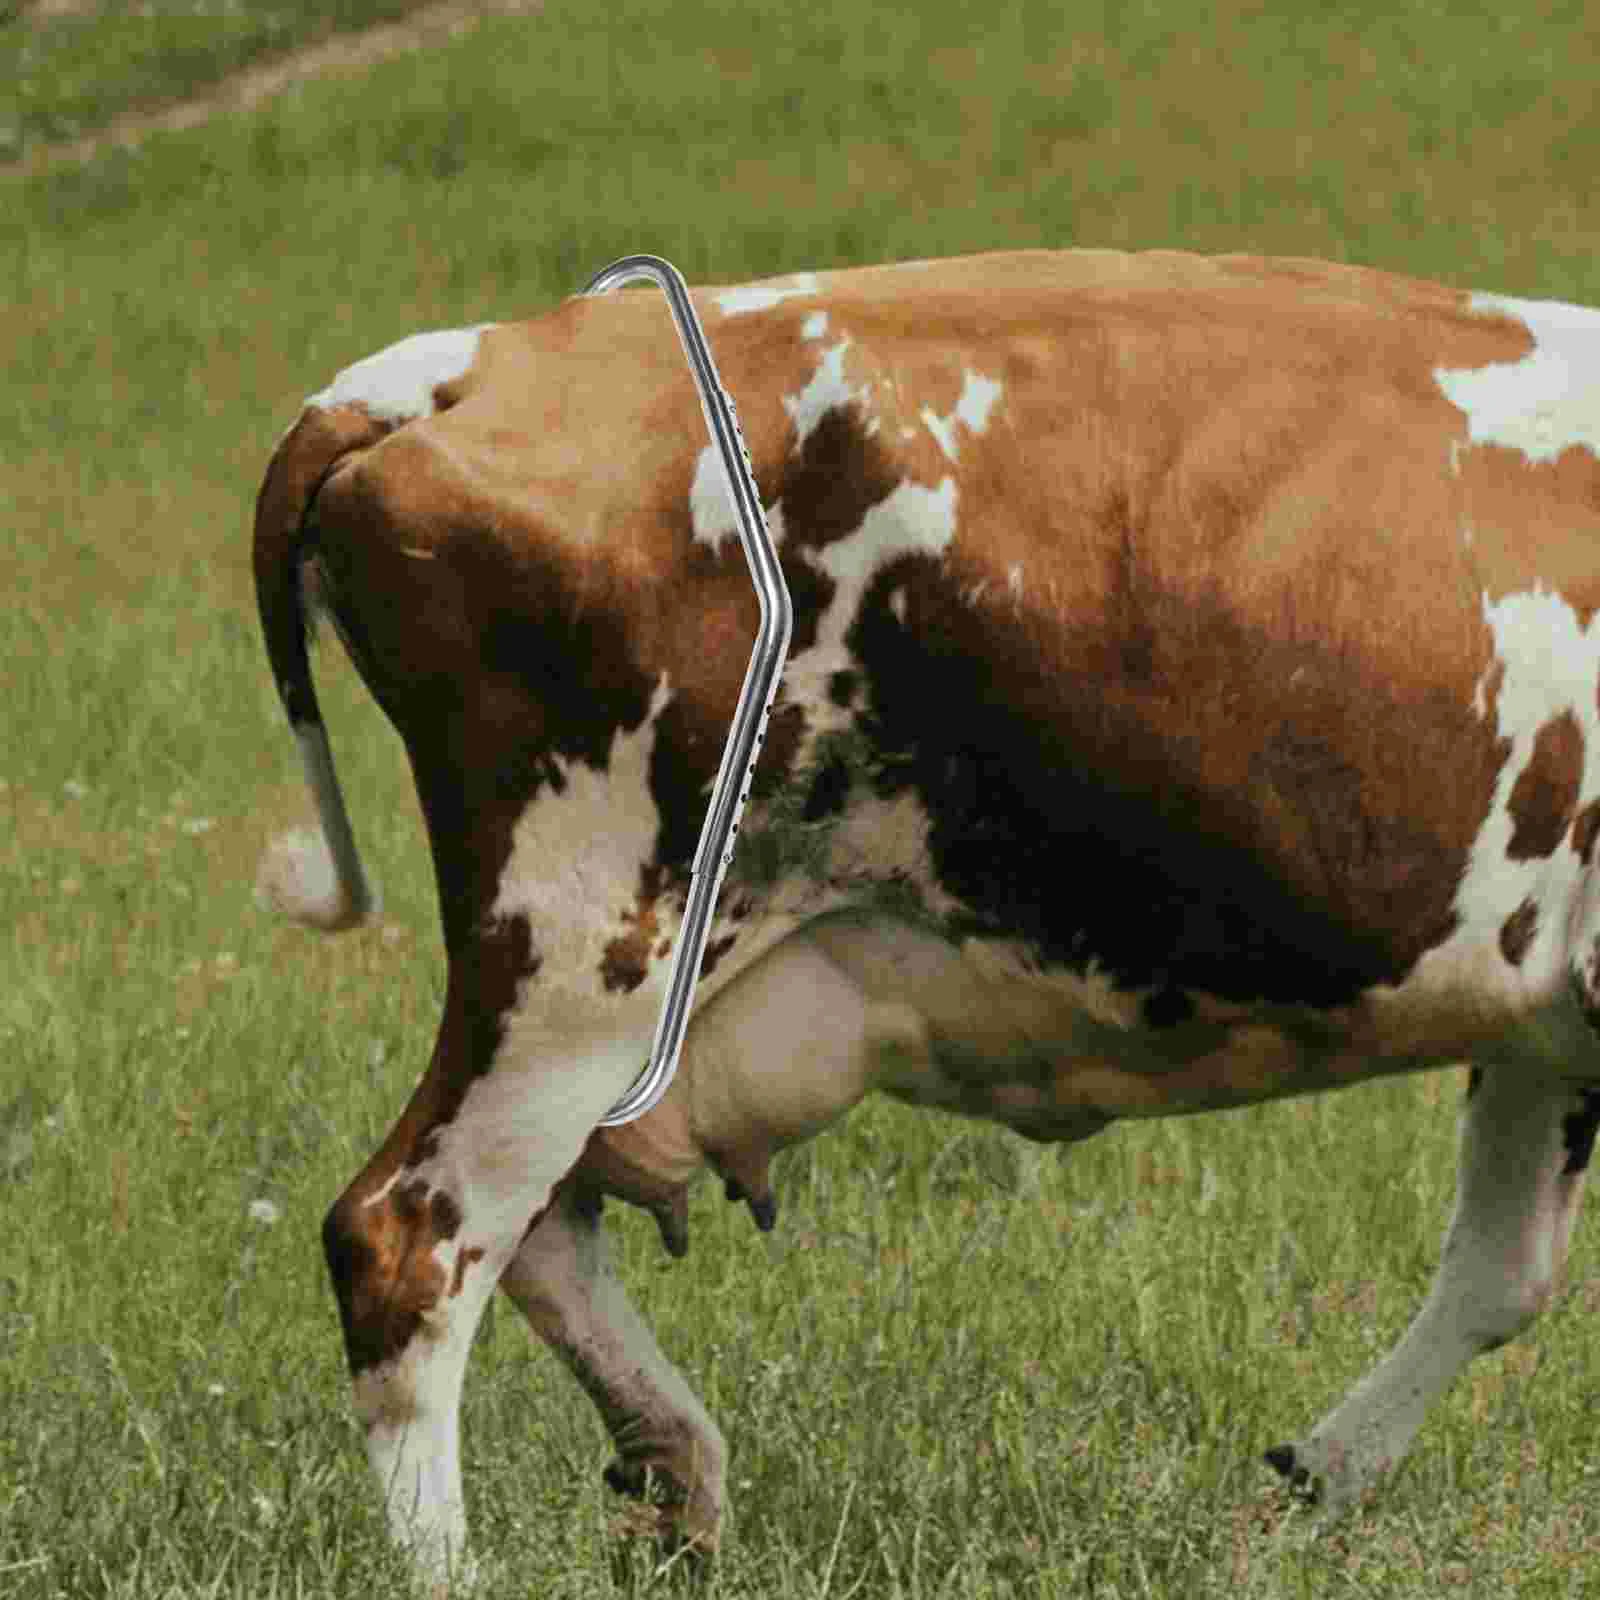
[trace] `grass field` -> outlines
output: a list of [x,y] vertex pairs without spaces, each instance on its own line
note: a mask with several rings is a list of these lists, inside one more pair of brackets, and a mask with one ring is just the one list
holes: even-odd
[[[1331,255],[1524,294],[1600,302],[1593,221],[1597,37],[1579,3],[1528,19],[1461,1],[1260,9],[1179,5],[645,2],[619,11],[551,0],[541,17],[493,20],[459,43],[287,94],[264,111],[28,181],[0,180],[0,556],[5,704],[0,729],[0,1593],[20,1599],[369,1596],[395,1580],[360,1450],[315,1233],[324,1208],[386,1130],[429,1050],[443,976],[426,857],[399,747],[333,648],[318,666],[348,792],[388,904],[378,928],[331,943],[280,928],[249,903],[258,848],[305,807],[255,633],[245,529],[264,460],[303,396],[353,359],[415,328],[537,312],[626,250],[659,250],[696,279],[1019,244],[1176,245]],[[1259,1451],[1308,1424],[1406,1323],[1428,1280],[1451,1198],[1456,1074],[1209,1119],[1120,1128],[1059,1158],[987,1129],[874,1105],[780,1166],[781,1225],[764,1240],[708,1186],[696,1194],[689,1260],[669,1265],[647,1219],[616,1215],[627,1279],[730,1438],[734,1508],[727,1549],[699,1592],[732,1600],[963,1596],[1600,1596],[1600,1467],[1591,1424],[1600,1385],[1600,1231],[1583,1224],[1561,1301],[1532,1334],[1479,1363],[1435,1416],[1385,1499],[1321,1539],[1275,1490]],[[677,1594],[686,1576],[612,1534],[602,1429],[565,1375],[504,1311],[486,1326],[467,1382],[467,1488],[490,1597]],[[65,68],[29,80],[36,129],[110,114],[145,90]],[[268,7],[218,5],[186,24],[222,58]]]

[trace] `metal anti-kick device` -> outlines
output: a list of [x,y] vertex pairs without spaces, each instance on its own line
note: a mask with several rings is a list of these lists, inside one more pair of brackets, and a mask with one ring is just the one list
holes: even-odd
[[587,295],[603,294],[634,280],[652,281],[665,293],[699,393],[704,418],[719,455],[738,522],[741,542],[760,603],[760,626],[694,858],[690,886],[671,971],[649,1061],[634,1084],[599,1124],[616,1127],[641,1117],[660,1102],[675,1074],[720,885],[733,854],[733,844],[792,634],[792,604],[762,510],[757,486],[732,399],[724,388],[682,276],[668,261],[649,254],[624,257],[599,272],[582,291]]

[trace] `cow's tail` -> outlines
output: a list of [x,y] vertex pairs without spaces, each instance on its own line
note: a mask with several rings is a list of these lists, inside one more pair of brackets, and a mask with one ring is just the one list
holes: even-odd
[[306,412],[276,450],[256,502],[253,563],[260,618],[274,681],[296,738],[320,826],[295,829],[274,839],[263,852],[254,893],[258,904],[325,932],[357,927],[380,909],[379,892],[362,867],[311,677],[308,642],[313,606],[305,592],[306,562],[312,551],[311,508],[323,483],[342,457],[375,441],[385,430],[362,413],[351,409],[312,410]]

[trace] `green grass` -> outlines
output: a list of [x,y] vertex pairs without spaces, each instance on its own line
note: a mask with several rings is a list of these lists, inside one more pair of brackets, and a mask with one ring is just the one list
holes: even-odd
[[[0,1591],[17,1598],[367,1596],[394,1577],[346,1398],[335,1318],[315,1243],[320,1214],[395,1116],[430,1047],[442,976],[426,857],[398,746],[332,649],[318,668],[348,789],[389,906],[380,928],[330,944],[272,925],[248,900],[259,845],[306,808],[255,635],[245,528],[264,459],[303,395],[353,359],[415,328],[538,311],[624,251],[658,249],[696,278],[1023,244],[1180,245],[1333,255],[1515,292],[1600,302],[1591,231],[1596,40],[1577,4],[1527,19],[1459,3],[1250,11],[1186,6],[635,4],[626,13],[559,1],[338,84],[306,84],[257,114],[4,188],[0,217],[0,558],[6,702],[0,749]],[[1427,1283],[1450,1198],[1454,1082],[1430,1078],[1226,1117],[1118,1129],[1058,1160],[991,1131],[875,1104],[781,1166],[782,1221],[765,1241],[708,1186],[696,1194],[689,1261],[667,1264],[646,1219],[617,1216],[627,1279],[732,1442],[729,1547],[703,1592],[733,1598],[1600,1594],[1600,1490],[1592,1443],[1600,1269],[1593,1223],[1581,1227],[1562,1305],[1457,1386],[1384,1500],[1330,1538],[1310,1540],[1256,1458],[1316,1416],[1403,1326]],[[601,1428],[558,1365],[501,1309],[473,1358],[466,1415],[469,1499],[493,1597],[674,1594],[645,1550],[612,1539]],[[136,92],[105,74],[106,50],[88,99],[120,107]],[[222,54],[241,9],[204,22]]]
[[42,13],[15,0],[0,0],[0,82],[9,85],[9,103],[0,100],[0,164],[20,161],[39,145],[72,139],[104,127],[121,113],[166,105],[203,93],[233,72],[335,33],[359,30],[418,9],[427,0],[149,0],[139,5],[91,1]]

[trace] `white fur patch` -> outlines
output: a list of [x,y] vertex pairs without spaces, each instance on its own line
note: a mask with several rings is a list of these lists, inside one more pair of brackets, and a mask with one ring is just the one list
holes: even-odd
[[[1459,924],[1447,942],[1425,954],[1398,993],[1471,993],[1490,1007],[1521,1004],[1557,995],[1575,942],[1593,938],[1597,912],[1590,872],[1565,841],[1549,856],[1513,861],[1507,854],[1516,827],[1508,806],[1514,786],[1529,763],[1538,731],[1568,713],[1581,731],[1584,749],[1578,808],[1600,795],[1600,720],[1594,687],[1600,680],[1600,617],[1585,627],[1562,595],[1537,587],[1482,606],[1494,643],[1494,658],[1503,670],[1494,704],[1495,733],[1512,745],[1499,774],[1489,811],[1475,841],[1453,905]],[[1536,938],[1519,965],[1510,965],[1501,950],[1499,936],[1507,918],[1530,898],[1539,910]],[[1489,715],[1485,686],[1480,682],[1473,703],[1480,716]]]
[[816,273],[800,273],[789,279],[734,287],[719,294],[716,301],[726,317],[769,309],[790,298],[811,296],[820,292],[820,284]]
[[1470,301],[1474,311],[1520,322],[1534,339],[1534,348],[1518,361],[1471,369],[1435,369],[1435,379],[1445,396],[1467,416],[1470,442],[1516,449],[1531,463],[1554,461],[1567,449],[1580,446],[1600,455],[1600,312],[1575,305],[1479,294]]
[[845,378],[844,359],[850,345],[847,339],[825,350],[812,379],[798,395],[784,398],[784,405],[795,425],[797,437],[794,449],[798,454],[824,415],[836,409],[865,405],[869,392],[869,386],[851,387]]
[[[694,540],[719,553],[725,539],[740,537],[740,527],[718,448],[708,443],[699,454],[690,492],[690,512]],[[775,546],[781,547],[783,532],[781,503],[763,507],[768,533]]]
[[924,408],[920,414],[924,424],[933,435],[941,450],[948,460],[953,463],[957,460],[959,445],[954,433],[953,418],[941,418],[929,408]]
[[718,551],[724,539],[739,536],[739,524],[729,490],[719,451],[716,446],[708,444],[700,453],[690,491],[690,509],[694,540]]
[[976,437],[986,433],[991,413],[1002,395],[1002,385],[998,382],[968,370],[965,376],[962,393],[953,411],[942,418],[928,408],[922,410],[921,419],[935,439],[948,460],[954,463],[958,458],[960,442],[957,430],[958,424]]
[[635,905],[641,867],[652,859],[660,818],[649,784],[649,764],[655,741],[657,720],[673,696],[664,676],[657,686],[647,716],[637,729],[614,735],[606,770],[598,771],[582,762],[558,763],[564,787],[541,791],[518,821],[491,915],[502,918],[526,917],[541,964],[540,989],[566,985],[596,996],[604,994],[601,971],[606,946],[620,932],[622,915]]
[[[441,1594],[462,1577],[465,1560],[466,1524],[459,1455],[459,1410],[461,1385],[471,1339],[494,1280],[490,1277],[445,1306],[395,1360],[356,1376],[353,1395],[356,1414],[365,1426],[368,1461],[382,1488],[390,1534],[409,1555],[415,1571],[431,1593]],[[461,1304],[471,1293],[474,1303]]]
[[258,865],[254,896],[258,907],[306,925],[329,931],[344,925],[348,909],[344,901],[325,836],[320,828],[296,827],[269,842]]
[[908,481],[900,483],[884,500],[869,508],[855,533],[816,552],[806,551],[806,558],[832,580],[836,590],[818,622],[814,645],[790,659],[785,676],[788,698],[808,704],[807,747],[824,733],[844,727],[852,716],[851,710],[834,705],[826,691],[827,680],[836,672],[854,665],[844,640],[874,575],[890,562],[907,555],[942,556],[956,535],[957,486],[953,477],[946,477],[934,489]]
[[434,391],[438,386],[457,379],[475,363],[482,334],[495,324],[482,324],[467,329],[430,331],[413,335],[343,370],[326,389],[306,399],[305,406],[326,409],[342,405],[359,405],[375,418],[398,424],[435,413]]
[[[456,1197],[465,1220],[456,1238],[439,1243],[433,1255],[448,1277],[462,1248],[513,1249],[531,1217],[546,1204],[553,1187],[575,1162],[589,1134],[635,1080],[649,1057],[665,978],[664,970],[624,997],[583,995],[574,980],[588,975],[552,971],[547,964],[524,988],[514,1009],[502,1019],[503,1037],[490,1070],[473,1081],[454,1119],[435,1130],[431,1153],[404,1181],[422,1180]],[[491,1288],[505,1257],[481,1262],[464,1275],[468,1289],[487,1275]]]
[[803,321],[801,327],[801,337],[808,341],[820,340],[826,333],[828,328],[828,314],[824,310],[810,313]]

